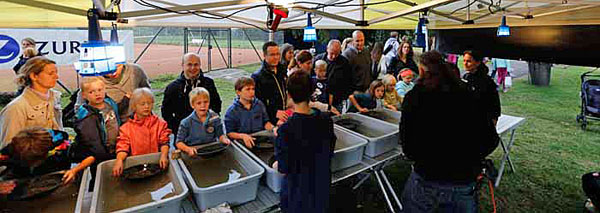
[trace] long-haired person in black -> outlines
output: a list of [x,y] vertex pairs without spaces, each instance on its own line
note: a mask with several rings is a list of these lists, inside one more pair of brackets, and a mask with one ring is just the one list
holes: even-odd
[[485,110],[487,118],[491,120],[496,124],[501,113],[501,109],[497,86],[493,79],[488,74],[489,70],[483,62],[483,56],[478,51],[464,51],[463,63],[466,72],[462,78],[467,82],[471,94],[477,101],[478,107]]
[[419,66],[420,77],[414,88],[406,94],[402,108],[402,116],[400,124],[400,140],[405,155],[414,162],[413,170],[405,186],[402,198],[406,212],[478,212],[478,207],[476,187],[476,178],[481,172],[481,161],[494,150],[498,144],[499,140],[492,122],[486,118],[485,112],[478,108],[465,83],[448,68],[439,52],[431,51],[421,55]]

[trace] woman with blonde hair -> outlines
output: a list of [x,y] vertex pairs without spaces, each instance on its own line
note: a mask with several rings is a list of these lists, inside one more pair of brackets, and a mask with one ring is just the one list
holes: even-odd
[[341,47],[341,52],[345,52],[344,51],[347,47],[352,46],[353,39],[351,37],[347,37],[349,38],[345,38],[342,42]]
[[[42,56],[40,52],[37,51],[36,47],[36,43],[34,39],[28,37],[21,40],[21,46],[23,50],[23,54],[19,57],[19,61],[14,65],[13,70],[18,76],[18,72],[20,69],[26,62],[29,59],[36,56]],[[34,54],[28,54],[28,56],[26,56],[26,54],[28,50],[26,49],[31,49],[35,50]]]
[[59,77],[55,62],[42,56],[38,56],[28,60],[21,68],[16,80],[18,85],[24,87],[23,93],[9,103],[0,113],[0,149],[9,144],[13,137],[20,131],[28,127],[40,127],[50,129],[62,129],[62,114],[60,104],[60,92],[53,90]]

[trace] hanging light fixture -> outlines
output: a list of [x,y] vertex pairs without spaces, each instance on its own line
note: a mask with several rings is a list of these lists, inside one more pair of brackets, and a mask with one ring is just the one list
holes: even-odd
[[113,73],[115,72],[117,67],[116,65],[120,63],[125,63],[125,57],[123,45],[118,44],[118,37],[116,33],[116,25],[113,25],[113,29],[111,33],[111,38],[112,44],[106,41],[103,41],[100,28],[99,21],[100,18],[110,20],[116,20],[116,15],[113,17],[99,17],[99,13],[98,9],[89,9],[87,14],[88,22],[88,41],[81,45],[79,61],[74,63],[74,67],[81,76],[100,76]]
[[427,18],[423,15],[424,16],[420,16],[419,19],[417,26],[415,30],[415,37],[416,37],[414,46],[417,47],[426,47],[426,37],[427,29],[426,25],[427,21]]
[[500,37],[506,37],[510,36],[510,29],[508,25],[506,23],[506,17],[504,14],[502,17],[502,21],[500,26],[498,27],[497,32],[497,36]]
[[303,40],[305,42],[313,42],[317,41],[317,38],[316,29],[312,26],[311,13],[308,13],[307,25],[304,29],[304,33]]
[[119,44],[117,29],[117,26],[114,22],[112,25],[111,34],[111,38],[110,45],[106,47],[108,47],[108,52],[110,59],[111,57],[111,62],[109,63],[121,64],[125,64],[126,62],[124,46],[121,44]]

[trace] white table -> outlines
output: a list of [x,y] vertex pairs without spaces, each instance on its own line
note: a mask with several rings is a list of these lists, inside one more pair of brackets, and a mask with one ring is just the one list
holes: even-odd
[[[510,150],[514,143],[514,134],[517,128],[525,122],[525,118],[507,115],[502,114],[499,118],[496,126],[497,132],[500,137],[500,144],[502,148],[504,153],[501,161],[500,168],[498,171],[498,175],[495,183],[495,187],[498,187],[505,168],[506,162],[508,161],[510,167],[512,172],[516,172],[514,166],[510,157]],[[510,132],[510,139],[508,143],[509,144],[505,144],[502,136]]]

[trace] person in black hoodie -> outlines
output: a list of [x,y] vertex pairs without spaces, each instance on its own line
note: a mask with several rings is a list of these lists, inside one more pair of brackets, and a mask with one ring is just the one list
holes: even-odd
[[498,88],[496,84],[488,74],[489,70],[486,65],[482,63],[483,57],[480,53],[472,51],[464,51],[463,62],[466,72],[463,76],[463,78],[467,83],[470,93],[477,101],[477,106],[486,112],[485,116],[496,124],[501,112],[500,102],[498,92]]
[[255,83],[255,96],[265,105],[270,123],[275,124],[280,119],[286,121],[288,116],[285,112],[287,97],[285,83],[286,85],[287,73],[287,69],[280,63],[281,54],[278,45],[274,42],[270,41],[265,43],[264,43],[262,48],[264,59],[261,68],[252,74],[251,77]]
[[210,104],[209,108],[220,115],[222,102],[219,95],[213,80],[209,77],[205,77],[200,67],[200,57],[194,53],[186,53],[182,59],[182,65],[183,71],[178,78],[172,82],[165,88],[164,97],[161,108],[162,118],[168,123],[168,127],[176,136],[181,121],[192,113],[193,110],[189,103],[189,94],[193,88],[199,87],[203,87],[209,91],[210,95]]
[[405,185],[402,197],[405,212],[478,212],[476,185],[476,178],[482,172],[481,161],[497,147],[499,140],[494,124],[484,116],[485,112],[476,106],[476,99],[472,98],[466,84],[447,67],[440,53],[432,51],[424,53],[421,57],[419,68],[420,77],[415,86],[405,97],[402,108],[402,116],[400,124],[400,139],[404,154],[414,162],[413,170]]

